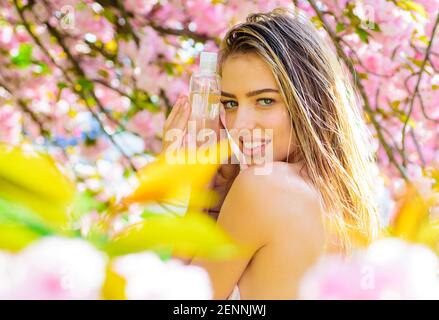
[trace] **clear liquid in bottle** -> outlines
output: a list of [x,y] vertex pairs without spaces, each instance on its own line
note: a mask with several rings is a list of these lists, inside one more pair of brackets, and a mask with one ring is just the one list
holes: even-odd
[[[220,98],[221,94],[220,87],[220,78],[216,71],[216,66],[217,56],[215,53],[205,52],[201,52],[199,71],[193,74],[190,81],[190,94],[189,98],[191,107],[191,114],[190,121],[195,125],[197,136],[197,145],[205,143],[207,140],[216,142],[219,134],[219,120]],[[212,138],[207,138],[206,135],[212,135]]]

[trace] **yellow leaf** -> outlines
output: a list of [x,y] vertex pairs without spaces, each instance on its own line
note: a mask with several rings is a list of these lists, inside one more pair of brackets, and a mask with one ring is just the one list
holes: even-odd
[[409,186],[408,190],[404,196],[402,204],[392,224],[391,228],[393,235],[409,241],[417,241],[419,233],[424,224],[428,222],[429,212],[428,204],[421,196],[414,186]]
[[103,285],[101,294],[103,299],[110,300],[125,300],[126,298],[125,292],[126,282],[125,278],[121,276],[112,269],[112,263],[110,262],[107,266],[106,272],[106,276],[105,281]]
[[423,243],[424,244],[428,246],[433,250],[439,255],[439,221],[429,223],[424,226],[420,231],[417,238],[417,242]]
[[183,150],[173,155],[163,154],[155,161],[148,164],[137,173],[139,184],[135,191],[123,199],[123,203],[128,204],[136,202],[158,201],[177,197],[182,197],[185,193],[189,185],[193,195],[198,190],[203,190],[212,179],[222,161],[230,156],[230,146],[228,140],[224,140],[215,145],[203,148],[200,148],[193,152],[193,150]]
[[439,169],[432,169],[434,170],[430,170],[429,175],[433,178],[435,182],[433,186],[433,190],[439,192]]
[[110,241],[106,249],[109,254],[114,255],[118,255],[125,254],[147,250],[154,250],[173,249],[174,256],[186,258],[196,255],[200,257],[224,259],[246,255],[249,248],[236,244],[223,229],[220,228],[213,219],[202,213],[194,213],[190,212],[182,217],[176,216],[158,215],[128,227],[117,234]]
[[32,231],[25,226],[16,224],[0,224],[0,249],[16,252],[27,246],[29,244],[40,237],[39,234]]
[[428,16],[426,11],[422,4],[416,2],[411,0],[400,0],[396,2],[397,6],[398,6],[403,9],[409,11],[411,11],[419,13],[421,16],[426,17]]
[[425,44],[427,45],[429,44],[429,40],[427,36],[423,35],[422,35],[418,37],[418,41],[419,40]]
[[67,211],[73,200],[75,192],[74,186],[59,170],[51,158],[44,154],[31,151],[26,151],[20,148],[0,144],[0,197],[27,207],[37,214],[46,222],[53,226],[61,227],[65,225],[68,219]]

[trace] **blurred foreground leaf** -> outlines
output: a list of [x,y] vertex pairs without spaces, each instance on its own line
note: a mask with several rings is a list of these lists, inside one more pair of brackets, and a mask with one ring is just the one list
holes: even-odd
[[112,264],[108,262],[106,273],[105,281],[102,288],[102,299],[111,300],[126,300],[125,290],[126,282],[125,278],[121,276],[112,269]]
[[138,172],[138,179],[139,185],[133,192],[122,200],[126,205],[137,202],[160,201],[175,198],[181,198],[186,195],[187,187],[191,186],[191,197],[195,196],[199,203],[212,196],[212,194],[206,191],[206,187],[213,177],[222,161],[228,158],[230,154],[230,146],[228,140],[224,140],[217,144],[195,150],[185,150],[171,154],[163,154],[155,161],[148,164]]
[[[65,226],[68,220],[68,210],[74,198],[75,192],[74,186],[59,170],[51,158],[43,154],[31,151],[26,151],[20,148],[0,144],[0,197],[15,203],[25,206],[38,215],[43,220],[52,227],[56,227],[60,228]],[[0,215],[4,214],[0,211]]]
[[107,246],[106,251],[111,255],[120,255],[147,250],[159,250],[172,249],[173,255],[178,257],[187,258],[196,255],[203,258],[224,259],[242,256],[246,254],[246,248],[237,244],[228,236],[226,232],[219,227],[213,219],[202,213],[188,213],[183,217],[173,217],[165,215],[152,217],[144,221],[137,223],[126,228],[114,236]]
[[0,249],[4,249],[10,251],[18,251],[41,236],[50,235],[52,231],[40,218],[28,209],[17,204],[11,202],[4,199],[0,198]]
[[37,240],[40,236],[39,234],[34,232],[30,229],[25,226],[17,224],[0,224],[0,249],[15,252],[19,251],[35,240]]
[[430,247],[439,254],[439,223],[431,221],[430,214],[431,201],[422,197],[414,186],[410,186],[403,198],[402,204],[395,217],[389,229],[390,234],[408,241],[420,243],[424,244]]

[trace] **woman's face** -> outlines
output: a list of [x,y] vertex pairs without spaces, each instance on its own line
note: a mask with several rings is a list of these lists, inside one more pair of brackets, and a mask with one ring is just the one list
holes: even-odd
[[234,55],[227,58],[222,67],[221,100],[224,111],[224,125],[229,131],[234,141],[239,147],[245,158],[246,162],[250,164],[259,163],[260,159],[278,161],[287,159],[288,152],[293,150],[289,148],[291,129],[292,131],[291,120],[287,108],[281,96],[279,88],[269,67],[259,56],[253,53]]

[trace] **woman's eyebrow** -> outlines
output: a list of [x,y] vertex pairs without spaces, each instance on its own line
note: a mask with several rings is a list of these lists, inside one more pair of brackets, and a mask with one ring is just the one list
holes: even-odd
[[236,100],[236,96],[233,94],[222,91],[221,90],[221,95],[226,97],[235,98]]
[[[269,92],[273,92],[277,93],[280,92],[276,89],[268,88],[264,88],[266,89],[261,89],[253,91],[247,93],[246,96],[249,97],[261,94],[262,93]],[[236,100],[236,96],[233,94],[222,91],[221,90],[221,95],[226,97],[235,98]]]
[[269,92],[273,92],[278,93],[279,91],[275,89],[268,88],[264,88],[266,89],[262,89],[253,91],[247,93],[246,96],[249,97],[261,94],[262,93]]

